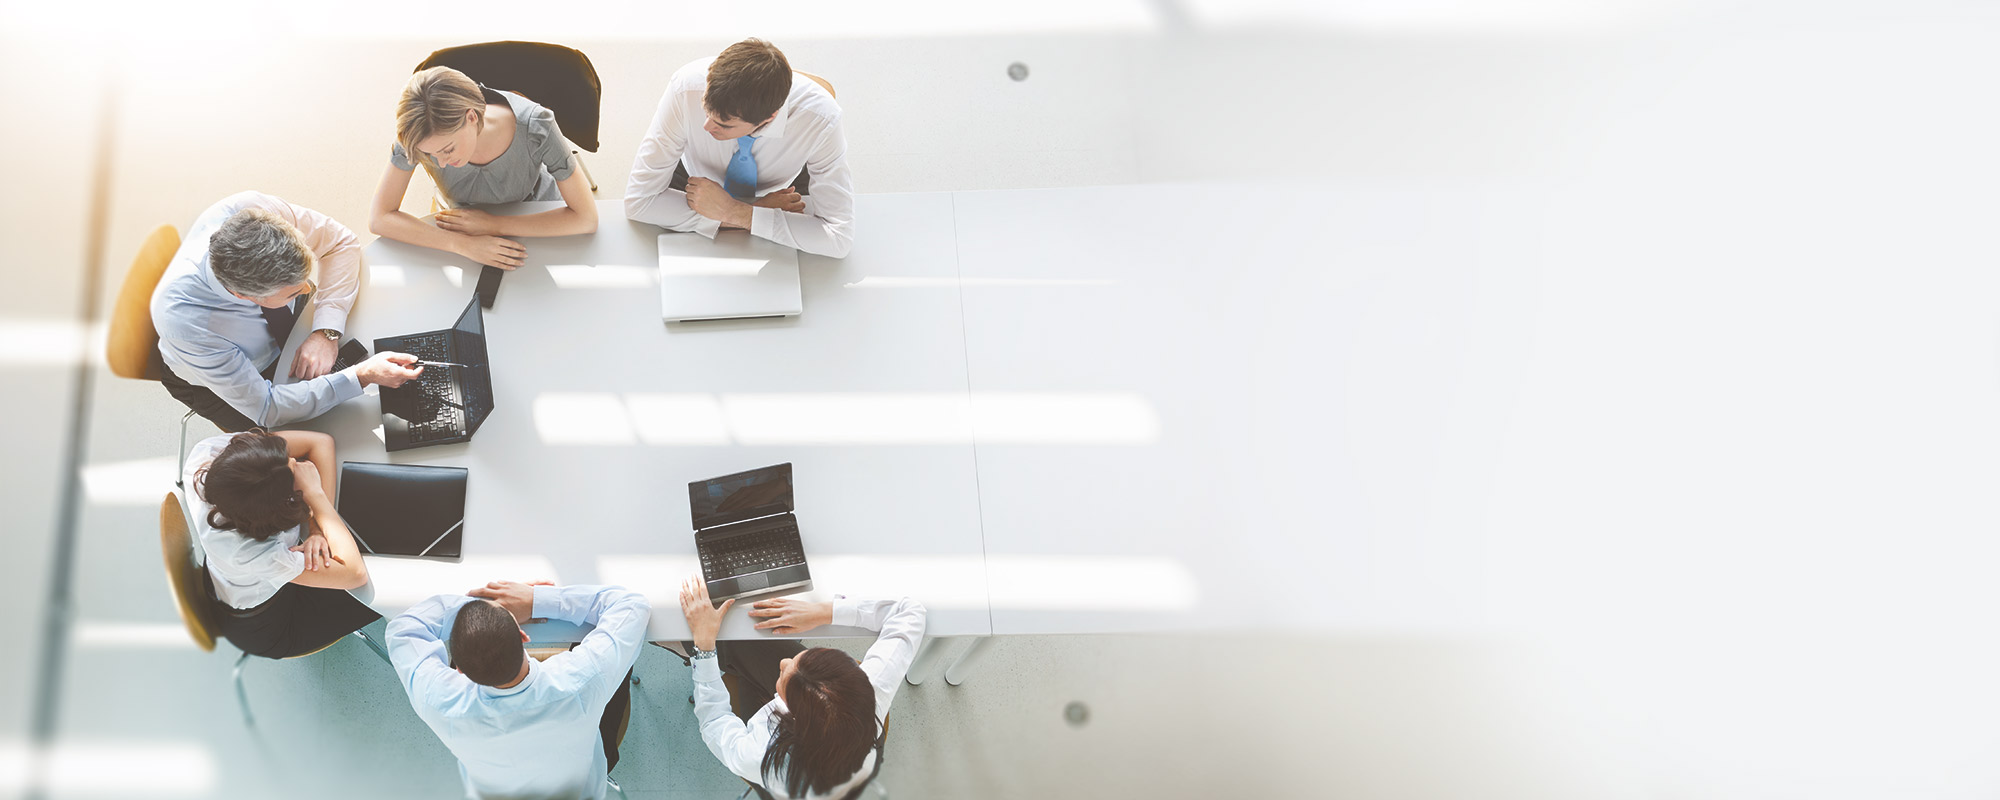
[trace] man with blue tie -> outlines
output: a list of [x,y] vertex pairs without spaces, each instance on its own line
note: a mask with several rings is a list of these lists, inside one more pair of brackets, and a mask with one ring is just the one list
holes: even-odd
[[[609,770],[617,764],[617,723],[630,704],[629,675],[643,642],[651,607],[643,595],[615,586],[554,586],[495,581],[464,596],[433,596],[388,623],[388,649],[395,669],[417,713],[457,757],[468,798],[579,798],[599,800],[605,796]],[[556,619],[593,626],[581,643],[540,663],[528,656],[523,646],[528,637],[519,624],[533,618]]]
[[793,72],[781,51],[766,41],[748,39],[730,46],[715,58],[693,62],[676,71],[637,154],[626,191],[627,218],[711,237],[724,228],[747,229],[751,234],[810,253],[843,258],[851,249],[853,197],[838,106],[829,90],[809,75]]

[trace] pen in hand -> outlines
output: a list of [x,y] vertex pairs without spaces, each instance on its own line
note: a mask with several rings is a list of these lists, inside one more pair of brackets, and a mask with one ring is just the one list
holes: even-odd
[[413,366],[427,366],[450,367],[471,368],[471,365],[462,364],[450,362],[442,362],[422,360],[413,361]]

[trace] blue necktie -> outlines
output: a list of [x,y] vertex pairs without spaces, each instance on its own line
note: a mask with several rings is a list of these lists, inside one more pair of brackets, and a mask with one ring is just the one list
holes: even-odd
[[738,137],[738,146],[727,167],[724,188],[734,197],[747,200],[755,195],[757,184],[757,166],[751,151],[756,137],[746,136]]

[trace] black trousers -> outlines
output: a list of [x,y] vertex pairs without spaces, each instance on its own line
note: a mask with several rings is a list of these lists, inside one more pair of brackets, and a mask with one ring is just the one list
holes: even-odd
[[267,658],[282,659],[314,652],[382,617],[346,591],[286,584],[274,597],[254,609],[238,610],[217,601],[218,633],[244,652]]
[[613,697],[608,701],[600,720],[600,731],[607,762],[607,771],[616,766],[619,760],[618,742],[621,725],[630,707],[632,672],[629,668],[628,673]]
[[[256,427],[255,422],[223,400],[207,387],[190,383],[173,372],[165,363],[156,346],[151,355],[152,363],[161,377],[161,382],[172,397],[225,432],[238,433]],[[285,344],[290,330],[309,297],[303,296],[286,308],[263,310],[269,332],[280,351]],[[278,360],[274,362],[260,373],[264,380],[273,381]]]

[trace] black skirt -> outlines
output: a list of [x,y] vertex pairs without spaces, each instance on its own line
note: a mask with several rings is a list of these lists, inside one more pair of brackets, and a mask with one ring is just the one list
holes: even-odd
[[326,646],[380,618],[378,614],[344,590],[308,587],[288,582],[274,597],[253,609],[237,609],[217,601],[218,633],[244,652],[267,658],[279,659],[308,654]]

